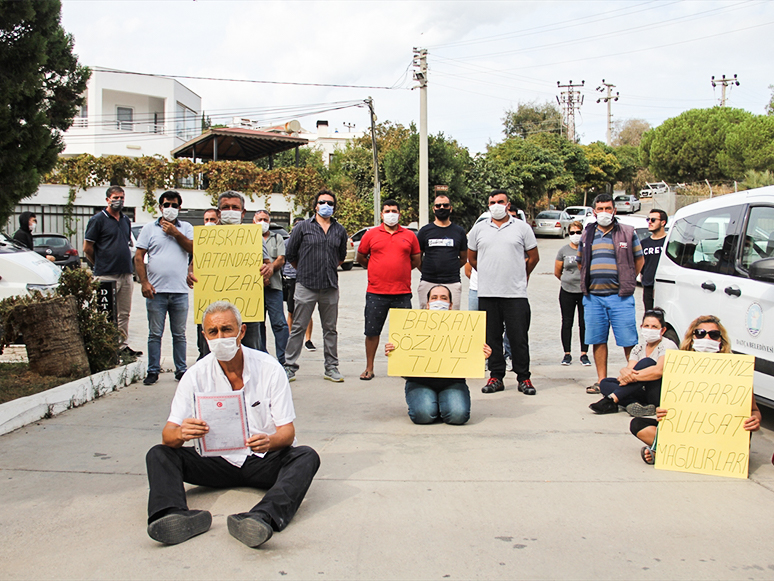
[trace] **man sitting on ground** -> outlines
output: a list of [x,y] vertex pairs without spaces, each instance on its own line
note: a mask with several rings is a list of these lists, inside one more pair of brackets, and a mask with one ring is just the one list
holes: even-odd
[[[439,418],[446,424],[461,425],[467,422],[470,416],[470,393],[464,378],[414,377],[407,377],[405,387],[405,395],[410,419],[416,424],[428,424],[436,422]],[[452,291],[444,285],[437,285],[428,290],[426,308],[433,310],[452,310]],[[388,356],[396,348],[393,343],[386,343],[384,353]],[[483,348],[486,359],[490,356],[493,350],[485,343]]]
[[[151,538],[164,544],[176,544],[209,530],[212,518],[208,511],[188,509],[183,483],[218,488],[243,487],[268,488],[262,500],[248,512],[230,515],[227,520],[229,533],[248,546],[257,547],[287,526],[299,507],[319,467],[319,456],[311,447],[295,446],[294,407],[287,377],[282,366],[272,356],[240,345],[246,331],[237,307],[225,301],[218,301],[208,306],[203,317],[204,331],[211,353],[192,366],[179,383],[172,403],[170,416],[162,432],[162,444],[153,447],[146,456],[149,484],[148,533]],[[209,430],[207,422],[194,418],[194,393],[219,393],[244,390],[249,436],[244,444],[252,453],[237,453],[204,458],[192,447],[183,447],[185,443],[205,436]]]

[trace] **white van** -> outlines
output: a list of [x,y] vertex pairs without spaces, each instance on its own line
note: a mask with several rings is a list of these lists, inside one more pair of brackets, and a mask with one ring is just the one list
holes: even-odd
[[38,254],[20,245],[4,235],[0,233],[0,300],[12,296],[27,295],[36,290],[46,294],[50,294],[56,291],[61,273],[61,268]]
[[681,338],[692,320],[701,315],[716,315],[729,332],[734,352],[756,356],[754,390],[759,403],[774,408],[774,185],[713,198],[684,207],[675,214],[655,277],[655,304],[665,309],[667,321],[672,324]]

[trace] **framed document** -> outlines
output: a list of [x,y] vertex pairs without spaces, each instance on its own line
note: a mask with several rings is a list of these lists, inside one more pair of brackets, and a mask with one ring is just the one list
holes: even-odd
[[249,431],[247,421],[247,413],[243,390],[223,393],[194,393],[194,409],[195,417],[206,422],[209,428],[208,433],[194,441],[198,453],[203,457],[233,454],[250,454],[251,450],[244,444],[249,437]]

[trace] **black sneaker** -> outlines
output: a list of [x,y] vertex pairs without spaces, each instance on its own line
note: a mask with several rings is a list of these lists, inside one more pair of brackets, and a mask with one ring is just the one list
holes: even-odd
[[119,352],[124,353],[131,356],[138,357],[143,355],[143,351],[136,351],[132,349],[128,346],[124,346]]
[[619,411],[618,407],[618,403],[611,398],[607,397],[603,397],[603,398],[596,402],[589,405],[589,408],[593,411],[598,414],[603,414],[616,413]]
[[566,366],[572,365],[571,364],[572,360],[572,356],[569,354],[565,354],[561,362],[561,365]]
[[498,392],[504,390],[504,384],[502,380],[497,378],[492,377],[488,381],[486,385],[481,389],[482,393],[486,393],[486,394]]
[[580,362],[582,366],[591,366],[592,364],[587,354],[582,354],[580,357]]
[[645,405],[635,402],[626,406],[626,410],[629,415],[633,417],[639,417],[652,416],[656,415],[656,406],[652,404]]
[[229,533],[237,539],[249,547],[256,548],[271,538],[273,531],[272,527],[258,516],[251,513],[241,513],[228,516],[227,523]]
[[519,382],[518,386],[518,390],[526,395],[536,395],[536,390],[532,383],[530,379],[526,379]]
[[153,539],[161,543],[172,545],[183,542],[194,536],[206,532],[210,528],[212,520],[211,514],[207,511],[199,510],[189,510],[187,511],[177,511],[166,515],[150,523],[147,528],[148,535]]
[[316,347],[315,346],[312,342],[313,341],[309,340],[305,342],[305,349],[308,351],[316,351]]
[[177,371],[179,372],[175,372],[175,377],[176,381],[180,381],[186,372],[187,371]]
[[159,375],[160,374],[156,373],[149,372],[143,382],[144,385],[152,385],[156,383],[158,381]]

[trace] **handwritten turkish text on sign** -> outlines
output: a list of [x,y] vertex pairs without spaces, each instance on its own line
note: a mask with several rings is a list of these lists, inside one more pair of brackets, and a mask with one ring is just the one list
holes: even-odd
[[481,311],[456,311],[401,309],[390,309],[389,340],[396,348],[388,357],[388,375],[393,376],[455,378],[484,378],[485,313]]
[[749,458],[750,436],[743,426],[745,419],[750,416],[753,390],[754,357],[749,355],[715,354],[670,350],[666,351],[661,396],[661,407],[668,410],[666,417],[659,423],[655,468],[741,478],[747,478]]
[[262,251],[263,243],[261,226],[251,225],[234,225],[200,226],[194,227],[194,273],[198,280],[194,287],[194,295],[195,323],[201,323],[203,314],[208,305],[219,300],[227,300],[239,309],[243,322],[264,321],[263,287],[265,282],[259,271],[263,261]]

